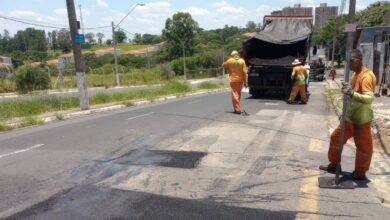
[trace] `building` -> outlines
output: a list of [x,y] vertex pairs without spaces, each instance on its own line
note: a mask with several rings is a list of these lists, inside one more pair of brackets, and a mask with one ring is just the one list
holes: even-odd
[[301,4],[297,4],[293,6],[295,7],[286,7],[281,10],[271,12],[271,16],[276,16],[293,17],[300,17],[313,16],[313,8],[311,7],[301,7]]
[[301,4],[297,4],[293,6],[295,7],[286,7],[281,10],[274,11],[269,15],[264,16],[263,21],[263,26],[264,26],[269,22],[274,19],[282,18],[287,17],[293,17],[296,19],[307,19],[312,21],[313,19],[313,8],[311,7],[301,7]]
[[336,6],[328,6],[327,3],[323,3],[319,5],[321,6],[315,8],[315,27],[317,28],[321,28],[325,26],[328,19],[332,17],[336,17],[338,14],[338,7]]

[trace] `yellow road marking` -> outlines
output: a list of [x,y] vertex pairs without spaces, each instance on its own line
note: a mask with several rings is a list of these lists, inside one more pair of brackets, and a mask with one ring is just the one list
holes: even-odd
[[[318,220],[318,194],[319,190],[318,183],[318,176],[320,173],[319,171],[315,170],[306,169],[304,172],[304,176],[308,176],[302,180],[299,196],[299,202],[297,212],[296,219],[303,219]],[[309,151],[322,152],[321,147],[322,149],[322,142],[320,143],[316,139],[311,139],[309,146]]]

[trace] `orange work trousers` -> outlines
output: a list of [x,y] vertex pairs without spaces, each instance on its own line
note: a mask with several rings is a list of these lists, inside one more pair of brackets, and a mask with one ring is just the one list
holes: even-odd
[[[342,144],[345,144],[352,136],[355,142],[356,148],[355,169],[356,175],[363,176],[369,169],[373,152],[373,146],[371,132],[371,123],[366,123],[361,125],[357,125],[350,122],[346,122],[344,139]],[[339,127],[335,129],[331,136],[330,146],[328,153],[328,158],[330,162],[330,166],[336,166],[337,162],[339,145],[339,140],[341,129],[341,124]]]
[[231,89],[231,94],[233,106],[234,111],[237,112],[241,112],[240,100],[241,98],[241,91],[243,86],[243,82],[232,82],[230,83]]
[[301,101],[304,103],[308,102],[307,101],[306,90],[306,85],[300,85],[294,84],[294,85],[291,92],[290,97],[288,101],[290,102],[294,102],[297,95],[299,93],[301,97]]

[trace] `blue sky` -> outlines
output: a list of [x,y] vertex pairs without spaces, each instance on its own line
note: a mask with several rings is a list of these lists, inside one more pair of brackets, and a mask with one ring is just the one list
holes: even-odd
[[[263,16],[274,10],[281,9],[286,6],[292,6],[296,3],[300,3],[304,6],[317,6],[322,2],[326,2],[330,5],[339,6],[341,0],[231,0],[173,0],[171,1],[165,0],[75,0],[76,4],[81,4],[83,9],[84,23],[86,27],[93,27],[110,25],[111,21],[118,22],[130,9],[134,4],[142,2],[147,4],[142,7],[137,7],[135,11],[124,21],[121,27],[131,33],[145,33],[160,34],[166,19],[174,13],[178,11],[183,11],[190,12],[198,22],[200,27],[207,29],[212,29],[229,25],[244,26],[250,20],[260,22]],[[0,15],[2,15],[38,21],[49,24],[53,24],[57,26],[67,26],[67,18],[65,0],[0,0]],[[0,19],[0,30],[7,29],[13,34],[18,30],[29,26]],[[357,10],[363,9],[376,0],[357,0]],[[110,37],[110,28],[92,32],[101,32]]]

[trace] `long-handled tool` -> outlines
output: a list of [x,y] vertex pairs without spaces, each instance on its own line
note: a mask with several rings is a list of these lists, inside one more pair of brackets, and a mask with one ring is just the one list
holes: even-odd
[[[340,178],[341,172],[341,160],[344,143],[345,130],[346,120],[347,106],[350,98],[346,95],[344,95],[343,102],[343,109],[341,121],[341,129],[339,143],[337,163],[336,169],[336,173],[335,177],[319,177],[318,179],[320,188],[343,189],[354,189],[354,185],[352,181],[347,181]],[[351,55],[351,51],[353,47],[354,35],[355,30],[356,32],[356,25],[354,25],[355,20],[354,19],[355,14],[356,0],[350,0],[349,15],[349,24],[347,24],[346,30],[348,33],[347,47],[346,58],[345,71],[344,78],[344,82],[349,82],[350,62]]]
[[[242,111],[241,109],[241,115],[244,116],[250,116],[250,114],[246,112],[245,108],[241,107]],[[247,93],[249,93],[249,91],[248,87],[244,87],[242,90],[242,92]]]

